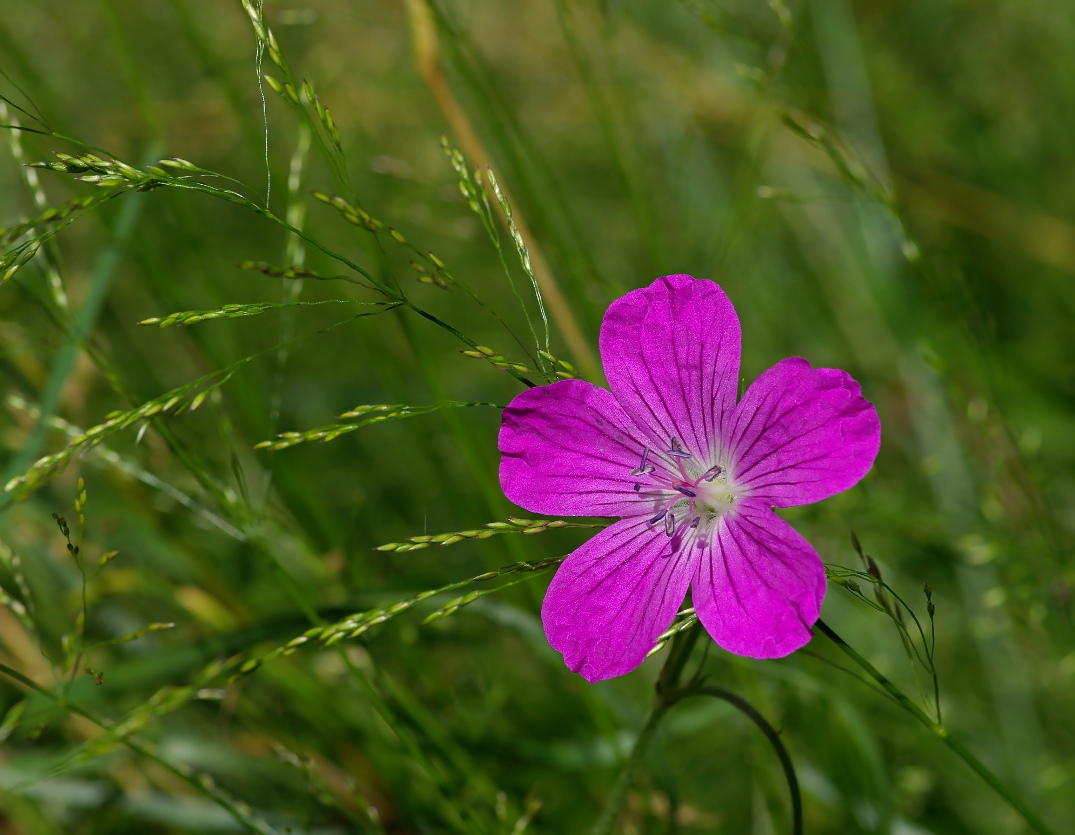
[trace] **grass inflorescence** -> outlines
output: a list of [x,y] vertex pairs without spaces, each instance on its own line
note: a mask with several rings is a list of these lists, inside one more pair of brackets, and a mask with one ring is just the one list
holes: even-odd
[[603,524],[589,524],[572,522],[565,520],[529,519],[508,516],[507,522],[489,522],[479,529],[462,530],[436,534],[410,537],[402,542],[387,543],[377,546],[376,550],[398,553],[420,550],[432,546],[445,546],[471,539],[486,539],[500,534],[513,533],[532,535],[553,529],[570,528],[588,528],[603,527]]
[[424,406],[410,406],[402,404],[369,404],[357,406],[338,417],[355,422],[329,425],[307,430],[280,433],[275,440],[263,441],[257,444],[255,448],[276,451],[286,449],[298,444],[316,441],[321,442],[329,442],[363,427],[385,422],[424,415],[444,409],[491,407],[496,407],[493,403],[470,402],[449,402],[451,401]]

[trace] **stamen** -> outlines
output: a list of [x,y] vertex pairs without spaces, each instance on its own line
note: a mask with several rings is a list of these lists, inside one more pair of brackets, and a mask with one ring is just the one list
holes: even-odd
[[643,475],[654,472],[655,468],[652,466],[647,466],[649,452],[649,448],[644,448],[640,466],[632,470],[631,474],[635,476]]
[[666,454],[674,458],[685,459],[692,457],[691,453],[682,449],[679,440],[673,436],[671,439],[671,448],[665,451]]
[[686,496],[690,498],[697,498],[697,492],[685,486],[681,485],[676,485],[674,489]]
[[705,472],[701,478],[707,482],[712,482],[715,478],[721,474],[723,468],[719,465],[715,465]]
[[689,526],[692,530],[698,527],[701,521],[701,516],[696,516],[691,522]]
[[674,534],[675,528],[675,517],[670,513],[665,516],[665,533],[670,537]]
[[636,483],[633,485],[633,489],[636,493],[637,492],[639,491],[641,486],[640,483]]
[[667,510],[662,510],[651,518],[647,524],[654,525],[667,515]]

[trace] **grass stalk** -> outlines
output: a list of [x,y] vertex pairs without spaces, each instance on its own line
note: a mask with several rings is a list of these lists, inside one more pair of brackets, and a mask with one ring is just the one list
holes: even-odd
[[[466,113],[455,97],[441,68],[436,19],[426,0],[405,0],[418,71],[448,122],[466,157],[478,170],[487,169],[496,171],[491,157]],[[600,365],[590,343],[585,337],[571,307],[521,211],[519,203],[515,200],[502,177],[497,177],[504,198],[513,208],[514,225],[529,248],[534,279],[564,340],[586,378],[593,380],[601,379]],[[498,216],[509,234],[513,231],[503,207],[498,204]]]
[[1010,806],[1021,815],[1034,831],[1040,835],[1054,835],[1053,830],[1014,792],[1010,789],[956,737],[942,724],[935,721],[825,623],[820,619],[815,627],[889,694],[896,704],[913,716],[939,739],[961,759]]

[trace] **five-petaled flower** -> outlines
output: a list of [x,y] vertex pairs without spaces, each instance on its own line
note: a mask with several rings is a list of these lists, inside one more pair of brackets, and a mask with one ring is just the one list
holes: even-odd
[[675,617],[690,587],[697,616],[718,645],[736,654],[758,658],[783,657],[808,643],[825,594],[825,571],[816,551],[773,509],[815,502],[852,487],[870,470],[880,445],[880,419],[849,374],[789,357],[763,373],[737,402],[741,333],[735,309],[717,283],[674,274],[618,299],[604,314],[599,347],[611,392],[577,379],[525,390],[505,409],[499,439],[501,484],[508,498],[529,511],[546,514],[621,517],[568,556],[555,575],[543,602],[542,617],[548,639],[570,668],[592,682],[623,674],[638,666]]

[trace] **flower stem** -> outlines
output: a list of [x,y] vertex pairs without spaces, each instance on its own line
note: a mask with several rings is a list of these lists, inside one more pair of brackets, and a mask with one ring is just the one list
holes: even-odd
[[668,658],[655,684],[658,702],[667,702],[666,707],[670,707],[675,701],[673,697],[677,688],[679,679],[700,634],[700,629],[697,622],[692,626],[678,633],[673,637]]
[[1026,820],[1033,830],[1041,835],[1053,835],[1053,831],[1011,790],[967,748],[959,740],[952,736],[946,727],[932,718],[822,621],[818,619],[816,627],[875,681],[903,708],[915,717],[952,750],[1001,797]]
[[637,738],[633,747],[618,776],[615,784],[605,803],[601,815],[591,831],[591,835],[609,835],[626,798],[627,792],[631,785],[634,773],[661,719],[670,706],[658,698]]
[[787,780],[792,804],[792,835],[802,835],[803,829],[801,797],[796,774],[790,756],[780,740],[778,732],[753,705],[741,696],[721,688],[705,686],[697,678],[681,688],[678,681],[700,632],[700,627],[696,624],[674,636],[668,657],[655,685],[657,699],[607,799],[601,815],[591,831],[591,835],[607,835],[611,832],[633,780],[634,773],[664,714],[680,700],[697,696],[708,696],[726,701],[745,715],[762,731],[774,749]]
[[606,801],[601,814],[591,831],[592,835],[608,835],[612,830],[632,782],[634,773],[653,736],[662,717],[678,698],[676,691],[678,681],[699,634],[698,625],[694,626],[678,633],[673,637],[668,656],[655,685],[657,699],[624,764]]

